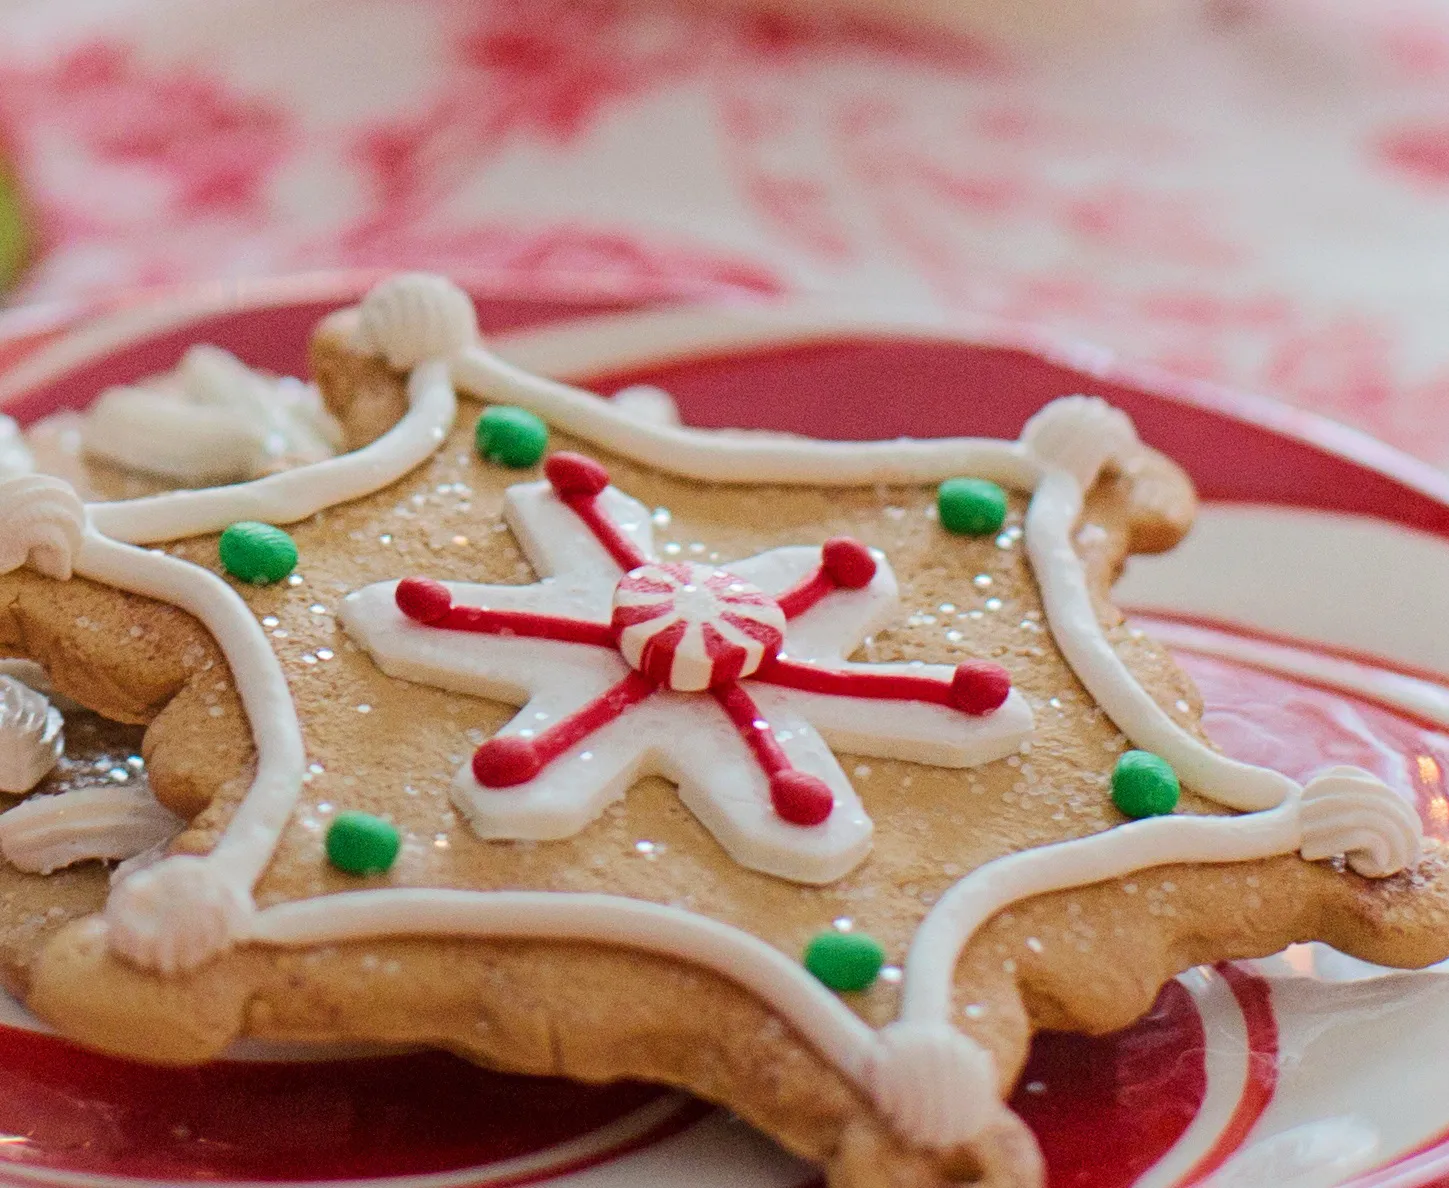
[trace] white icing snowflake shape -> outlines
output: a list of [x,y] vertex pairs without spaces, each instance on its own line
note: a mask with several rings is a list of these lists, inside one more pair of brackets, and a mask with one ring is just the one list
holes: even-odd
[[507,490],[505,516],[541,580],[525,587],[441,582],[418,577],[368,586],[343,600],[341,622],[387,674],[521,706],[522,710],[457,773],[452,797],[484,839],[559,839],[579,832],[642,776],[659,775],[677,784],[682,800],[728,852],[745,866],[806,884],[833,882],[868,853],[872,824],[832,750],[958,768],[985,763],[1016,751],[1033,726],[1030,709],[999,666],[972,660],[957,666],[853,663],[846,659],[867,635],[894,620],[898,603],[896,579],[884,557],[845,537],[814,547],[780,547],[723,567],[655,558],[648,509],[609,485],[604,468],[580,455],[558,453],[545,466],[547,481],[516,485]]

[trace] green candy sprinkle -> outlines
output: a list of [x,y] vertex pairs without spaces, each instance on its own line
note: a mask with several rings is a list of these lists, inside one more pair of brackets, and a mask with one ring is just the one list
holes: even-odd
[[1156,754],[1139,750],[1129,750],[1119,758],[1112,776],[1112,798],[1119,810],[1129,817],[1138,818],[1170,814],[1176,807],[1180,793],[1179,779],[1170,764]]
[[937,501],[939,520],[943,528],[955,534],[978,536],[993,535],[999,532],[1004,524],[1007,507],[1006,494],[1000,486],[987,480],[963,477],[946,479],[938,488]]
[[818,934],[807,945],[804,955],[804,964],[807,970],[825,985],[836,991],[861,991],[874,983],[884,963],[885,955],[881,945],[868,935],[856,932],[829,931]]
[[383,873],[390,869],[398,854],[401,842],[400,833],[394,825],[376,816],[362,812],[349,810],[339,813],[329,828],[326,837],[326,853],[331,864],[347,873],[358,876]]
[[225,570],[240,580],[256,584],[269,584],[279,581],[293,571],[298,561],[298,551],[292,538],[282,529],[261,522],[243,521],[231,525],[222,533],[219,544],[220,558]]
[[540,418],[524,409],[512,406],[491,406],[478,418],[475,431],[476,448],[483,458],[514,468],[527,468],[539,462],[548,447],[548,428]]

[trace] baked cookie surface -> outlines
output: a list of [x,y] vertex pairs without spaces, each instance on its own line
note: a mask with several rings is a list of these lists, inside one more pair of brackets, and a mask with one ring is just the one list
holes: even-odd
[[[1197,696],[1161,648],[1123,626],[1106,593],[1129,551],[1169,547],[1191,522],[1192,493],[1180,471],[1138,444],[1120,416],[1088,400],[1052,405],[1017,442],[842,446],[683,431],[623,418],[593,398],[517,375],[467,343],[471,329],[445,285],[402,277],[318,331],[314,363],[331,407],[371,471],[361,479],[309,467],[253,485],[91,508],[87,530],[61,489],[37,480],[10,493],[0,542],[18,567],[4,578],[0,647],[43,663],[57,687],[117,722],[150,723],[143,751],[158,798],[191,821],[164,859],[107,888],[97,867],[44,877],[4,868],[16,904],[52,905],[60,880],[75,886],[64,917],[0,934],[14,978],[35,1008],[79,1039],[143,1059],[204,1060],[238,1036],[433,1042],[510,1070],[663,1080],[724,1103],[830,1171],[835,1184],[1033,1183],[1041,1174],[1030,1136],[1002,1107],[1035,1026],[1108,1030],[1144,1011],[1164,979],[1190,965],[1317,937],[1376,960],[1416,964],[1442,957],[1437,855],[1420,859],[1417,821],[1367,776],[1331,772],[1307,787],[1215,756],[1199,735]],[[565,467],[511,469],[478,456],[471,399],[451,413],[452,380],[506,406],[535,400]],[[534,780],[482,783],[474,759],[499,732],[547,731],[628,681],[638,699],[540,764]],[[220,579],[218,528],[238,519],[286,522],[300,559],[295,573],[268,587]],[[1110,794],[1114,764],[1133,743],[1170,760],[1186,786],[1176,814],[1128,824]],[[1000,529],[978,537],[946,532],[937,513],[937,481],[980,472],[1013,489]],[[770,630],[729,636],[744,651],[681,658],[688,633],[628,658],[627,628],[741,611]],[[800,967],[801,953],[820,935],[873,939],[887,964],[866,988],[835,994]],[[427,621],[440,582],[452,606],[484,605],[476,586],[511,587],[509,614],[548,614],[615,632],[581,641],[529,634],[538,624]],[[363,812],[396,826],[400,851],[381,874],[350,875],[328,860],[328,836],[344,812]],[[788,767],[827,785],[828,816],[791,822],[773,792],[779,761],[748,741],[755,721],[767,722]],[[819,692],[782,683],[780,648],[822,668],[935,683],[935,690]],[[1004,668],[1012,696],[982,714],[949,696],[959,665]],[[686,598],[717,571],[751,580],[694,615]],[[669,613],[612,621],[623,574],[657,568],[623,602]],[[624,776],[549,782],[550,771],[617,759]],[[587,590],[575,616],[547,600],[571,582]],[[169,542],[170,562],[106,538]],[[824,543],[858,541],[832,578]],[[420,578],[411,614],[394,593],[399,578]],[[731,713],[728,689],[744,690],[759,718]]]

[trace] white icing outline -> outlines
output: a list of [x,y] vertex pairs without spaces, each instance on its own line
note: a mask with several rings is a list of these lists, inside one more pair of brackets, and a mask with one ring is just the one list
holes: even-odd
[[[667,953],[716,969],[760,993],[890,1116],[907,1140],[936,1148],[967,1142],[1000,1109],[989,1055],[949,1025],[955,960],[975,929],[1015,898],[1071,888],[1171,862],[1233,862],[1293,851],[1303,844],[1303,797],[1316,800],[1314,853],[1350,852],[1355,865],[1374,869],[1417,858],[1421,833],[1365,774],[1334,769],[1305,788],[1252,774],[1245,789],[1230,778],[1238,771],[1169,720],[1159,721],[1095,618],[1069,532],[1099,464],[1126,460],[1061,449],[1074,443],[1067,426],[1028,425],[1032,445],[971,439],[856,444],[689,430],[634,418],[592,395],[521,371],[481,347],[456,344],[451,377],[484,398],[527,406],[559,428],[662,471],[710,482],[854,486],[883,482],[924,483],[968,472],[1036,493],[1028,519],[1028,545],[1055,638],[1071,664],[1081,661],[1092,693],[1134,742],[1139,730],[1207,783],[1198,790],[1232,803],[1278,807],[1244,818],[1170,817],[1121,826],[1084,838],[1005,856],[966,875],[927,915],[908,958],[907,1009],[901,1020],[876,1034],[789,958],[752,936],[707,918],[641,901],[544,893],[407,890],[355,892],[255,911],[249,890],[267,863],[301,785],[301,736],[281,668],[245,603],[216,575],[168,557],[146,554],[88,533],[76,561],[77,572],[183,606],[213,631],[228,658],[259,748],[258,778],[211,855],[170,857],[125,879],[107,905],[113,944],[137,961],[166,971],[188,967],[238,939],[295,946],[403,931],[447,935],[562,935],[608,940]],[[422,363],[409,380],[410,412],[370,449],[386,458],[368,481],[342,457],[246,485],[89,508],[96,528],[137,541],[212,531],[242,517],[290,522],[393,481],[433,451],[418,452],[423,388],[448,409],[431,443],[440,443],[453,419],[452,397],[438,360]],[[1050,407],[1095,434],[1105,424],[1100,404],[1066,401]],[[421,325],[434,337],[446,318],[388,320],[390,333]],[[370,340],[404,358],[407,342],[380,343],[376,326]]]
[[407,384],[408,408],[393,428],[366,446],[326,460],[243,483],[87,505],[91,526],[108,537],[135,544],[155,543],[220,531],[238,520],[255,520],[275,524],[293,524],[329,507],[365,496],[389,485],[430,457],[450,433],[457,413],[456,396],[443,361],[432,360],[413,369]]
[[1133,677],[1100,627],[1083,568],[1076,558],[1071,536],[1083,504],[1083,490],[1071,474],[1058,470],[1044,477],[1031,502],[1025,522],[1024,540],[1055,642],[1072,670],[1097,703],[1133,744],[1167,759],[1187,786],[1223,806],[1250,812],[1274,808],[1298,790],[1298,783],[1276,772],[1235,760],[1211,749],[1177,724]]
[[92,580],[176,606],[194,616],[208,629],[227,661],[251,731],[257,753],[254,779],[208,859],[230,884],[248,894],[268,863],[302,786],[306,765],[304,740],[282,667],[254,613],[231,585],[211,571],[167,554],[118,542],[90,530],[75,561],[75,573]]
[[879,442],[833,442],[785,436],[695,429],[635,418],[594,394],[516,367],[481,345],[459,353],[452,361],[452,376],[458,388],[488,402],[513,404],[531,411],[556,428],[660,472],[723,485],[777,484],[803,486],[855,487],[889,483],[927,483],[969,473],[1020,490],[1032,490],[1044,471],[1039,461],[1022,443],[983,438],[903,439]]

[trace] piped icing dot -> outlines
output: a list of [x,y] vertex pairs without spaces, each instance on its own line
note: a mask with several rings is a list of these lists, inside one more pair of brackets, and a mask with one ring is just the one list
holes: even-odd
[[447,617],[452,605],[451,593],[442,582],[414,575],[400,580],[396,588],[395,599],[397,606],[409,618],[422,624],[435,624]]
[[602,465],[592,459],[576,453],[563,451],[552,454],[544,464],[545,476],[559,497],[592,497],[602,492],[609,482],[608,473]]
[[472,762],[472,771],[477,782],[484,787],[493,788],[513,787],[531,780],[542,769],[542,760],[534,743],[518,736],[509,735],[492,738],[476,749]]
[[327,856],[333,866],[349,874],[361,876],[384,873],[391,868],[400,850],[401,838],[397,827],[380,817],[354,810],[348,810],[338,814],[329,827],[325,844]]
[[222,533],[219,544],[220,559],[227,572],[241,581],[256,584],[270,584],[281,580],[292,572],[298,561],[298,551],[290,535],[278,527],[255,521],[241,521],[231,525]]
[[1005,521],[1007,502],[1005,491],[996,483],[979,478],[958,477],[944,480],[938,488],[937,501],[938,517],[942,527],[953,534],[977,536],[994,535],[1000,531]]
[[833,930],[820,933],[809,942],[804,953],[804,964],[807,970],[825,985],[836,991],[848,992],[865,990],[875,982],[885,961],[885,954],[881,945],[868,934],[854,930],[847,932]]
[[860,542],[848,537],[836,537],[826,541],[822,548],[822,568],[836,585],[845,589],[863,589],[875,578],[877,565],[868,548]]
[[776,813],[784,820],[795,825],[807,827],[821,824],[829,818],[834,806],[833,794],[822,779],[796,769],[787,769],[772,773],[769,782],[771,801]]
[[476,423],[475,442],[479,454],[486,459],[513,468],[525,468],[537,464],[547,450],[548,432],[546,424],[534,414],[522,408],[511,406],[492,406],[485,410]]
[[1158,755],[1140,750],[1129,750],[1119,758],[1112,775],[1112,798],[1119,810],[1129,817],[1138,818],[1170,814],[1176,807],[1180,794],[1179,779],[1170,764]]
[[1011,681],[1007,670],[998,664],[980,660],[966,660],[957,665],[952,678],[952,697],[957,707],[966,713],[979,716],[987,714],[997,709],[1005,702],[1011,691]]

